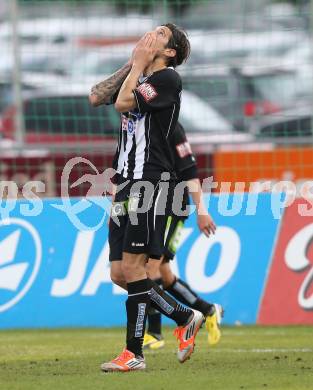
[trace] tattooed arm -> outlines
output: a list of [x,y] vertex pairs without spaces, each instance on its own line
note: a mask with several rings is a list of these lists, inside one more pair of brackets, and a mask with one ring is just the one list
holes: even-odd
[[89,96],[89,100],[92,106],[96,107],[97,106],[110,103],[112,96],[116,93],[123,83],[130,71],[132,67],[131,62],[127,62],[122,68],[117,71],[107,79],[97,84],[92,87],[91,92]]

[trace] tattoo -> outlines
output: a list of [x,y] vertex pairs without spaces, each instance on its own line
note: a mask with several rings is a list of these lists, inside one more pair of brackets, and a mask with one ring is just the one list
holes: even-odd
[[93,106],[97,106],[109,103],[111,98],[118,90],[121,86],[128,75],[130,71],[132,66],[129,64],[125,64],[122,68],[117,71],[107,79],[99,83],[92,87],[91,91],[91,95],[95,95],[97,99]]

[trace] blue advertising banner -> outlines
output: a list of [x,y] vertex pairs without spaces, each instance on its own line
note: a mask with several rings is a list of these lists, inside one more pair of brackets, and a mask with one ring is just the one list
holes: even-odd
[[[111,283],[108,258],[109,252],[107,218],[105,211],[110,204],[106,198],[89,200],[77,198],[71,199],[68,204],[58,198],[30,202],[16,201],[9,209],[8,215],[0,220],[0,328],[53,327],[117,326],[125,323],[125,292]],[[187,221],[181,233],[177,255],[172,263],[173,269],[178,276],[186,280],[195,292],[208,301],[221,303],[225,308],[225,323],[255,323],[259,304],[279,221],[273,212],[273,200],[270,194],[260,194],[257,204],[246,194],[205,197],[209,209],[218,227],[216,234],[209,239],[199,233],[194,213]]]

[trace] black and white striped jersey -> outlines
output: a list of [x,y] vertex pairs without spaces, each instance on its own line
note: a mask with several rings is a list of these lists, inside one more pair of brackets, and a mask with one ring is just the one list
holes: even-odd
[[170,139],[177,123],[180,108],[181,80],[177,72],[172,68],[165,68],[143,79],[136,89],[133,91],[137,102],[137,108],[133,111],[121,114],[121,124],[119,134],[118,145],[113,165],[117,172],[125,178],[132,179],[159,180],[162,172],[170,172],[173,178],[175,175],[173,154],[171,151]]

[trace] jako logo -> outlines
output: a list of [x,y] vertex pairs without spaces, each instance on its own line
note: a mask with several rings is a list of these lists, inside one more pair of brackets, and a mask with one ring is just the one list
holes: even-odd
[[4,312],[13,306],[22,299],[31,287],[39,271],[42,255],[41,241],[38,233],[33,226],[24,220],[16,218],[9,218],[0,221],[0,312]]

